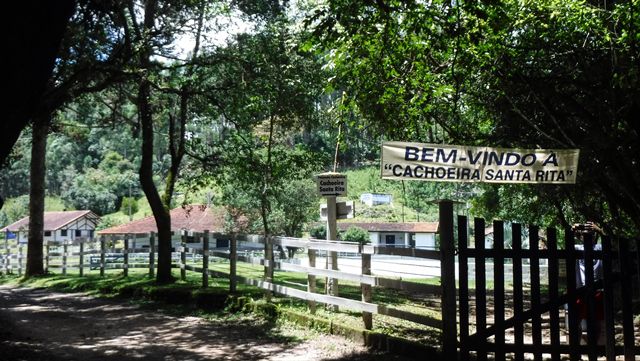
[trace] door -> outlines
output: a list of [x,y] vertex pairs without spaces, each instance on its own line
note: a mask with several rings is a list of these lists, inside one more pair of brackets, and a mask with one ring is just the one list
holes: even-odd
[[385,235],[385,245],[388,247],[395,247],[396,239],[395,240],[395,235]]

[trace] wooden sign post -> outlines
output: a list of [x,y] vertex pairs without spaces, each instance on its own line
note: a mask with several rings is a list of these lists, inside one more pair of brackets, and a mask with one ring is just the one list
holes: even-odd
[[[337,196],[344,196],[347,192],[347,180],[346,175],[333,172],[328,172],[317,175],[317,179],[318,191],[321,196],[325,196],[327,200],[327,229],[326,236],[327,240],[333,241],[337,240],[337,217],[336,200]],[[338,279],[329,279],[327,283],[327,294],[334,296],[339,296],[338,283]],[[330,250],[329,255],[332,270],[338,270],[338,253]],[[334,310],[337,310],[337,306],[333,306]]]

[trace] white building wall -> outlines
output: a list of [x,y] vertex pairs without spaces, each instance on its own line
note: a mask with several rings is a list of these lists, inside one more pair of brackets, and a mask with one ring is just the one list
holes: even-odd
[[[43,237],[43,241],[48,242],[53,242],[70,241],[78,239],[87,239],[95,237],[94,224],[83,218],[81,218],[67,225],[60,229],[53,231],[49,231],[49,233],[45,230]],[[23,230],[17,233],[18,242],[22,243],[28,243],[28,230]]]
[[435,249],[435,234],[431,233],[416,233],[415,236],[415,247],[418,248],[431,249]]
[[370,240],[371,245],[378,246],[379,246],[380,242],[380,237],[379,232],[369,232]]

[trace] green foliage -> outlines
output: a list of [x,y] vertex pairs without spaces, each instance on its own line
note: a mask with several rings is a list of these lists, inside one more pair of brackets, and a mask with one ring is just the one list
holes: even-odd
[[123,198],[129,191],[129,189],[137,189],[137,177],[132,168],[132,164],[118,153],[111,151],[107,151],[102,160],[96,168],[89,168],[85,170],[85,173],[78,176],[67,186],[62,196],[66,203],[77,209],[89,209],[100,215],[111,213],[117,210],[121,204]]
[[312,227],[309,231],[310,237],[314,238],[319,239],[325,240],[327,234],[326,230],[326,226],[322,225],[317,225]]
[[305,179],[295,179],[283,183],[282,187],[276,194],[275,201],[277,207],[272,207],[270,216],[271,224],[270,228],[274,234],[280,234],[286,236],[297,237],[301,237],[304,229],[305,224],[314,221],[318,218],[318,197],[316,189],[316,183],[309,177]]
[[29,209],[29,196],[27,195],[17,197],[15,198],[7,199],[0,213],[4,219],[6,225],[10,224],[28,215]]
[[[106,214],[101,216],[101,220],[95,229],[100,230],[114,226],[120,225],[126,223],[130,221],[127,209],[126,213],[119,211],[112,213]],[[136,207],[138,211],[132,214],[132,220],[136,220],[153,215],[147,201],[145,197],[142,197],[136,201]]]
[[4,199],[17,197],[29,193],[30,179],[29,175],[30,171],[29,167],[31,158],[30,154],[31,136],[30,130],[26,130],[13,148],[6,165],[2,166],[2,172],[0,172],[0,193]]
[[[290,149],[282,146],[275,146],[271,153],[271,162],[269,166],[268,155],[265,148],[255,150],[252,157],[247,158],[248,154],[233,152],[228,155],[227,162],[228,171],[223,171],[217,174],[217,181],[221,188],[221,192],[219,202],[231,209],[241,210],[253,225],[249,228],[255,231],[258,225],[264,230],[264,222],[267,221],[267,227],[274,232],[294,236],[300,236],[306,223],[316,218],[318,201],[314,183],[311,179],[315,165],[312,155],[301,148]],[[262,172],[266,167],[270,167],[271,171],[267,179]],[[268,218],[265,220],[261,211],[263,206],[268,212]]]
[[132,214],[134,214],[138,212],[138,203],[136,199],[135,198],[123,197],[122,202],[120,209],[120,212],[127,215]]
[[[359,220],[400,222],[404,220],[408,222],[419,221],[435,221],[438,217],[437,199],[449,199],[466,203],[475,198],[482,191],[476,184],[469,184],[437,182],[409,181],[404,182],[404,191],[403,182],[384,180],[380,179],[380,169],[375,166],[347,170],[343,173],[347,174],[348,184],[348,198],[356,201],[356,216]],[[362,193],[384,193],[392,195],[392,205],[379,205],[371,207],[358,202]]]
[[[3,226],[13,223],[29,215],[29,195],[24,195],[18,197],[7,199],[0,213],[0,224]],[[45,211],[64,211],[69,209],[59,197],[47,196],[45,199]]]
[[[528,199],[536,199],[543,204],[535,208],[543,212],[533,217],[539,221],[553,219],[555,223],[569,224],[575,216],[602,221],[621,232],[640,228],[639,183],[627,181],[640,178],[639,143],[636,118],[639,107],[640,77],[636,65],[640,52],[635,35],[640,19],[636,1],[596,3],[572,0],[477,2],[416,2],[390,1],[370,3],[330,0],[307,20],[315,29],[318,49],[334,72],[333,86],[347,94],[346,106],[360,115],[361,127],[395,140],[528,148],[581,148],[580,172],[576,186],[524,186],[500,191],[499,206],[508,218],[523,218],[517,210],[529,206]],[[498,199],[488,194],[488,201]]]
[[366,244],[370,242],[369,233],[365,230],[359,227],[352,226],[348,228],[345,232],[341,234],[341,240],[348,242],[352,242],[362,244]]

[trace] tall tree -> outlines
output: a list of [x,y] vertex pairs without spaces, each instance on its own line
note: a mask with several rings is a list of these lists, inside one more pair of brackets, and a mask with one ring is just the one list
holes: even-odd
[[47,137],[49,131],[50,119],[48,115],[44,115],[34,120],[32,129],[32,151],[30,173],[30,188],[29,215],[28,253],[25,275],[27,277],[44,274],[43,259],[44,206],[45,194],[45,182],[46,162],[45,158]]
[[29,247],[31,251],[27,256],[28,267],[25,275],[29,277],[43,273],[42,261],[44,196],[46,170],[46,138],[54,115],[62,106],[81,94],[102,89],[111,84],[118,78],[120,71],[114,67],[122,63],[128,57],[121,50],[120,43],[121,37],[115,36],[113,24],[102,10],[94,8],[92,2],[81,2],[76,8],[63,39],[53,75],[46,85],[45,91],[34,105],[33,115],[34,119],[31,164],[31,175]]
[[[142,140],[142,154],[139,172],[141,186],[153,212],[158,231],[158,270],[156,279],[158,283],[168,283],[174,281],[171,272],[171,224],[170,213],[171,203],[185,150],[185,136],[187,123],[190,119],[189,106],[193,81],[191,77],[199,49],[205,13],[207,9],[204,2],[161,4],[153,0],[149,0],[141,4],[142,15],[138,12],[133,1],[128,10],[131,20],[132,32],[136,35],[138,52],[136,61],[140,74],[137,84],[137,97],[135,103],[137,108]],[[180,87],[166,87],[155,80],[163,78],[163,65],[153,60],[154,56],[163,55],[164,47],[171,43],[174,37],[181,35],[180,31],[184,32],[185,23],[194,18],[196,22],[195,44],[191,56],[191,62],[183,62],[176,67],[186,67],[186,72],[178,75],[182,79]],[[154,103],[154,93],[156,91],[177,97],[177,110],[170,109],[164,116],[168,122],[168,136],[170,163],[165,179],[164,190],[162,196],[154,181],[153,163],[154,155],[154,124],[160,115]]]
[[603,221],[623,232],[632,224],[637,231],[640,225],[638,127],[634,114],[639,107],[638,44],[637,36],[640,19],[637,1],[597,2],[548,0],[535,2],[507,1],[496,2],[400,1],[351,2],[340,0],[331,0],[319,7],[309,22],[323,42],[329,63],[335,66],[337,86],[345,88],[355,110],[363,114],[365,124],[394,139],[475,144],[530,148],[581,148],[580,171],[577,186],[521,187],[539,194],[547,209],[555,209],[558,221],[565,222],[567,208],[573,209],[584,217]]

